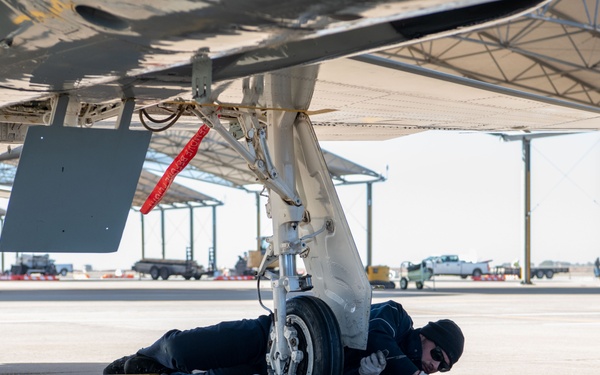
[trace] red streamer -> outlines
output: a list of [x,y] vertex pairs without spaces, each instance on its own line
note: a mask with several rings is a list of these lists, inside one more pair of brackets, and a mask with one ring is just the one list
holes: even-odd
[[182,150],[169,166],[139,211],[143,214],[146,214],[152,210],[162,199],[168,190],[174,179],[188,164],[196,155],[202,140],[211,129],[205,124],[203,124],[192,138],[188,142]]

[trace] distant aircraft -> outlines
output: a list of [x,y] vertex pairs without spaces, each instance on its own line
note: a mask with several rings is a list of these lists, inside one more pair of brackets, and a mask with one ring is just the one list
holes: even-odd
[[[422,0],[402,1],[314,0],[164,1],[4,0],[0,4],[0,143],[23,145],[0,242],[0,251],[75,252],[111,252],[117,249],[152,133],[170,128],[189,131],[190,140],[203,123],[237,150],[269,193],[267,209],[273,225],[271,244],[260,268],[273,288],[276,322],[268,362],[275,374],[340,374],[342,347],[365,348],[371,290],[315,135],[323,139],[386,139],[430,129],[500,130],[553,129],[583,127],[597,118],[596,105],[567,100],[565,95],[543,100],[543,95],[503,87],[501,78],[487,84],[411,69],[410,64],[388,58],[403,51],[414,58],[417,46],[436,46],[430,50],[420,48],[424,62],[448,61],[442,52],[465,35],[475,35],[482,28],[495,29],[524,17],[541,16],[560,1],[520,0]],[[304,261],[307,275],[296,274],[297,255]],[[279,274],[267,272],[268,263],[279,260]],[[288,299],[288,292],[309,292],[311,296]],[[453,69],[468,73],[472,59]],[[514,51],[506,44],[503,59]]]

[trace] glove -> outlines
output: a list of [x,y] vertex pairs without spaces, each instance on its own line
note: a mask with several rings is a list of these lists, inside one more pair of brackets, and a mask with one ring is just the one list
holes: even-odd
[[385,356],[382,351],[377,351],[369,356],[362,358],[360,362],[359,375],[377,375],[381,373],[385,369],[386,365],[386,360]]

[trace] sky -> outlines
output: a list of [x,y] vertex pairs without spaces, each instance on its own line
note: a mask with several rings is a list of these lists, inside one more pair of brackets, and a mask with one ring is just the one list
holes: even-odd
[[[492,135],[460,132],[437,132],[431,131],[384,141],[362,142],[321,142],[322,148],[386,176],[388,180],[373,184],[372,233],[373,264],[399,267],[402,261],[418,262],[431,255],[456,254],[467,260],[491,260],[493,265],[522,260],[524,255],[524,174],[520,142],[505,142]],[[533,140],[531,157],[532,243],[531,258],[534,265],[546,260],[586,264],[600,255],[600,132],[557,136]],[[256,196],[240,190],[210,184],[177,180],[225,203],[217,209],[217,267],[233,268],[239,256],[256,247]],[[119,249],[115,254],[51,254],[57,263],[73,263],[77,269],[88,263],[98,270],[128,269],[141,258],[142,246],[140,213],[131,211]],[[362,260],[366,264],[366,185],[337,186],[338,192]],[[165,254],[167,258],[184,259],[186,248],[190,246],[189,209],[165,211]],[[208,265],[208,248],[212,245],[212,209],[197,207],[194,211],[194,258],[201,264]],[[160,213],[155,210],[145,217],[145,257],[162,257]],[[270,221],[265,217],[264,198],[261,202],[261,235],[272,234]],[[5,264],[13,264],[14,254],[5,253]]]

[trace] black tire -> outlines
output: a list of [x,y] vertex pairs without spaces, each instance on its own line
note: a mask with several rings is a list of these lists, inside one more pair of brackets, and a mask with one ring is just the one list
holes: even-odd
[[400,285],[401,289],[407,289],[408,285],[408,279],[406,277],[402,277],[400,281]]
[[157,267],[153,266],[150,270],[150,275],[153,280],[157,280],[158,279],[160,275],[159,270]]
[[343,349],[340,329],[336,318],[329,306],[321,300],[312,296],[299,296],[289,299],[286,304],[287,314],[286,321],[296,329],[298,337],[298,349],[303,352],[304,358],[298,365],[296,375],[341,375],[343,371]]
[[169,278],[170,274],[169,269],[165,267],[162,267],[160,270],[160,276],[163,280],[167,280]]
[[193,276],[195,280],[199,280],[201,279],[201,275],[200,274],[196,274]]
[[554,271],[552,270],[546,270],[545,275],[547,279],[552,279],[554,275]]
[[67,276],[67,272],[68,273],[66,269],[62,269],[60,272],[60,275],[64,277],[65,276]]
[[417,281],[416,284],[416,288],[418,289],[422,289],[424,285],[423,282],[419,281]]
[[542,279],[544,276],[544,271],[542,270],[537,270],[536,273],[536,277],[540,279]]
[[482,271],[479,269],[475,269],[473,272],[472,276],[475,277],[481,277],[482,275]]
[[190,275],[185,275],[183,276],[185,280],[190,280],[192,276]]

